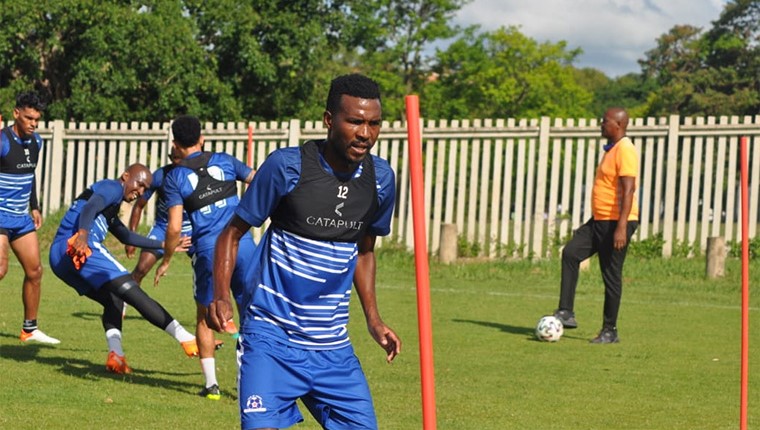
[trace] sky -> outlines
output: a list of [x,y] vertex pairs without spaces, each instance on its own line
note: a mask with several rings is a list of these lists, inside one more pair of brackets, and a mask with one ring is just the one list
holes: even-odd
[[706,30],[712,27],[711,22],[719,18],[726,0],[474,0],[459,11],[453,23],[465,26],[478,23],[485,32],[512,25],[518,26],[523,34],[539,42],[556,43],[563,40],[567,42],[568,49],[581,48],[584,52],[573,64],[577,67],[592,67],[600,70],[610,77],[615,77],[640,70],[637,60],[644,58],[646,52],[656,47],[656,39],[676,25],[688,24]]

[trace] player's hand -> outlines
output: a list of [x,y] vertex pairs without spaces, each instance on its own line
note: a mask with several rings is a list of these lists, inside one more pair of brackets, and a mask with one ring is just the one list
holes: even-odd
[[88,234],[89,234],[87,230],[79,230],[69,239],[68,243],[72,249],[72,253],[78,256],[87,256],[91,255],[91,251],[88,244]]
[[232,306],[229,300],[219,299],[214,299],[209,305],[206,321],[208,326],[212,329],[218,332],[225,332],[225,326],[226,322],[232,320],[233,314]]
[[31,215],[34,223],[35,229],[39,229],[41,227],[42,223],[42,216],[39,210],[35,209],[31,211]]
[[189,236],[181,236],[178,244],[175,249],[175,252],[187,252],[189,249],[191,245],[191,237]]
[[130,259],[134,257],[136,248],[133,246],[129,245],[125,245],[125,250],[127,258],[129,258]]
[[159,283],[160,278],[164,276],[165,276],[168,271],[169,267],[169,262],[163,261],[162,262],[156,270],[155,272],[154,283],[154,287],[157,287]]
[[627,226],[619,224],[615,230],[613,236],[613,246],[615,250],[619,251],[625,248],[627,241]]
[[401,351],[401,343],[400,339],[392,329],[381,321],[379,322],[368,326],[370,333],[375,340],[387,353],[386,359],[388,363],[391,363],[394,359]]

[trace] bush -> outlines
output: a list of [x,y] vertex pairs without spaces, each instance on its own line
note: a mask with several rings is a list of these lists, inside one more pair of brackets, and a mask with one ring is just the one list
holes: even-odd
[[[752,260],[757,259],[760,255],[760,236],[754,238],[749,240],[749,259]],[[728,242],[729,251],[728,252],[731,257],[741,258],[742,248],[742,241],[737,242]]]
[[631,241],[628,250],[628,255],[637,257],[650,258],[658,258],[662,257],[663,247],[665,242],[661,232],[655,235],[640,241]]

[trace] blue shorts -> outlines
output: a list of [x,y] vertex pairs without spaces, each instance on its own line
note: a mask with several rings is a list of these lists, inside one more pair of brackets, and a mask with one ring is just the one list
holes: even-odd
[[[166,236],[166,230],[167,226],[164,224],[155,224],[148,233],[147,237],[151,239],[157,240],[163,242]],[[160,260],[163,256],[165,251],[161,248],[156,249],[150,248],[142,248],[142,252],[148,252],[154,255]],[[187,252],[188,256],[191,257],[194,253],[194,246],[191,246]],[[187,232],[183,230],[180,236],[191,236],[192,229]]]
[[377,429],[377,422],[370,391],[359,361],[355,354],[352,346],[329,350],[307,350],[284,344],[259,334],[241,334],[238,344],[239,376],[239,403],[242,429],[265,428],[286,428],[304,420],[295,401],[300,398],[323,428],[330,429]]
[[66,253],[68,238],[62,238],[53,242],[50,250],[49,259],[51,268],[56,276],[75,289],[81,296],[99,289],[108,282],[130,273],[105,247],[101,242],[89,242],[92,253],[79,271],[75,268],[71,259]]
[[8,236],[10,242],[24,235],[36,230],[32,217],[28,214],[18,215],[9,214],[5,212],[0,212],[0,234]]
[[[193,292],[195,301],[205,306],[209,306],[213,299],[214,290],[213,283],[213,272],[214,248],[207,248],[205,249],[196,251],[192,258],[192,263],[194,271],[193,288]],[[252,274],[253,266],[250,261],[252,255],[255,249],[255,245],[250,235],[250,233],[242,237],[239,243],[235,268],[232,275],[231,284],[232,295],[237,303],[241,303],[245,289],[252,278]]]

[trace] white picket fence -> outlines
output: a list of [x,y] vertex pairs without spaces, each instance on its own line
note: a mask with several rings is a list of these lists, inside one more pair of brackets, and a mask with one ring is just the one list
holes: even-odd
[[[530,120],[497,119],[485,120],[421,121],[428,248],[433,255],[439,251],[441,224],[456,224],[462,242],[485,257],[542,258],[557,250],[557,245],[590,216],[590,190],[603,143],[598,120],[541,118]],[[665,118],[634,118],[628,132],[640,153],[641,167],[638,195],[642,220],[634,240],[642,240],[661,234],[665,242],[663,256],[671,256],[675,246],[688,245],[704,250],[709,236],[722,236],[728,241],[741,241],[739,187],[739,137],[749,137],[750,207],[750,239],[757,235],[760,174],[760,117],[683,118],[672,116]],[[59,120],[41,124],[39,131],[46,143],[38,171],[38,193],[44,215],[66,208],[85,187],[101,178],[117,178],[129,163],[140,162],[154,170],[167,163],[170,144],[169,123],[65,123]],[[274,149],[324,137],[326,132],[321,122],[293,120],[286,122],[230,123],[205,124],[206,150],[227,152],[254,166],[259,166]],[[410,201],[407,132],[404,122],[383,123],[380,139],[372,152],[388,160],[397,174],[397,209],[392,235],[384,240],[395,240],[413,249],[413,227]],[[151,204],[143,222],[152,222],[154,208]],[[261,229],[254,230],[255,237],[260,237]]]

